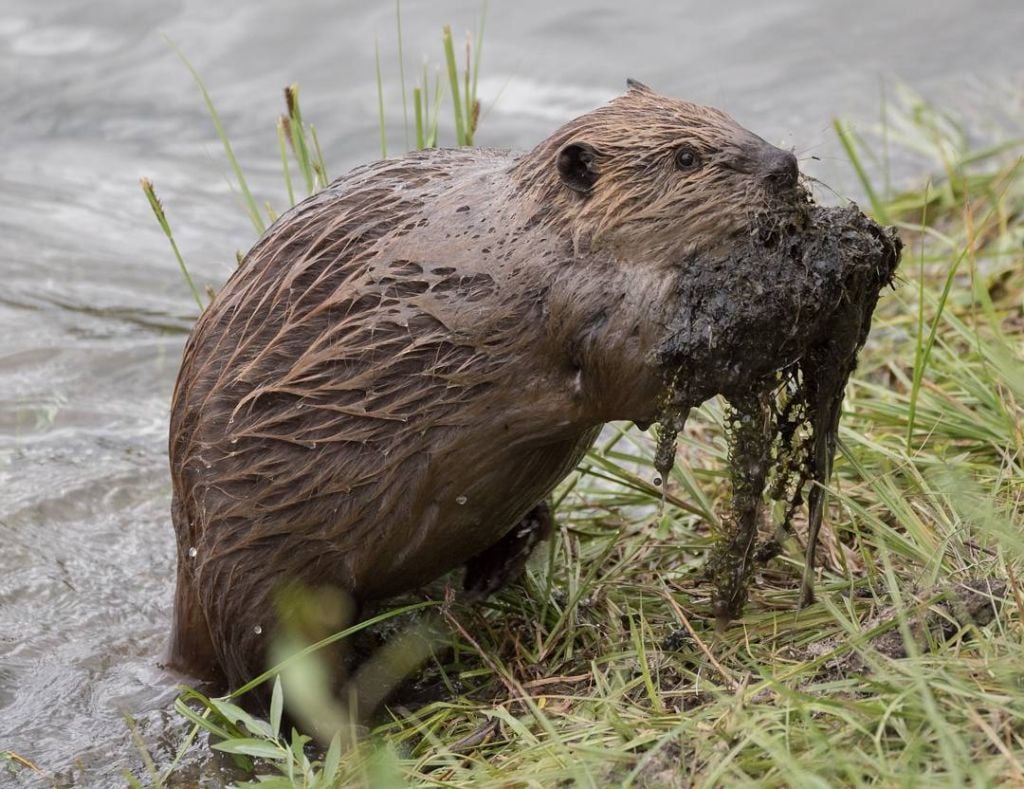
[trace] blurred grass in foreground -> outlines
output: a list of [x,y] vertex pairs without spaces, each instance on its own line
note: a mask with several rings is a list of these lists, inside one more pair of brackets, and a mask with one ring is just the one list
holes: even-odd
[[[248,771],[255,756],[264,786],[555,785],[608,786],[908,784],[955,786],[1024,783],[1024,650],[1019,579],[1024,553],[1024,148],[1020,139],[977,150],[955,120],[913,96],[886,110],[886,128],[867,138],[840,121],[834,127],[877,218],[898,224],[907,245],[896,291],[882,295],[870,340],[847,394],[815,606],[797,610],[802,558],[799,534],[757,572],[745,616],[720,633],[711,626],[710,587],[701,576],[706,549],[728,494],[721,404],[709,401],[690,419],[665,498],[653,482],[653,438],[625,425],[613,425],[557,493],[558,532],[534,559],[523,581],[478,607],[442,606],[449,642],[364,738],[353,727],[324,753],[309,749],[302,735],[259,720],[190,691],[177,706],[196,726],[188,740],[204,729]],[[311,129],[308,139],[296,101],[278,127],[290,202],[294,201],[288,161],[290,150],[309,193],[326,184],[326,171]],[[889,148],[934,156],[933,178],[917,189],[894,193],[887,187]],[[463,80],[460,141],[472,140],[477,62]],[[416,146],[436,140],[436,115],[425,127],[426,76],[414,105]],[[176,762],[163,772],[147,771],[152,784],[172,779]],[[378,618],[410,618],[408,609],[392,609]],[[973,606],[976,625],[955,611]],[[445,33],[446,59],[451,70],[450,33]]]

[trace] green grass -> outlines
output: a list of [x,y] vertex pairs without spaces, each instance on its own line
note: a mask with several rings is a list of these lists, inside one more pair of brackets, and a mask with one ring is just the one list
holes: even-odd
[[[304,122],[299,103],[299,86],[293,83],[284,89],[286,111],[276,121],[279,155],[281,159],[287,209],[330,183],[315,126]],[[477,89],[487,5],[483,2],[475,36],[467,34],[465,45],[465,60],[461,73],[457,65],[451,27],[443,26],[442,46],[455,128],[454,146],[472,145],[481,118]],[[405,149],[410,145],[408,103],[412,101],[414,113],[413,149],[437,147],[440,143],[438,128],[445,97],[440,68],[436,66],[431,95],[430,67],[424,60],[422,76],[410,95],[406,84],[400,0],[396,0],[397,56],[399,67]],[[201,94],[232,171],[240,202],[259,236],[266,230],[267,224],[232,147],[229,136],[206,84],[182,51],[169,38],[168,43],[191,74]],[[143,177],[139,182],[201,311],[204,305],[172,233],[163,205],[157,197],[152,179]],[[375,78],[377,87],[380,158],[388,157],[387,120],[385,110],[384,77],[381,64],[379,42],[375,42]],[[297,195],[292,175],[293,166],[305,185],[305,191]],[[269,202],[264,205],[264,211],[271,224],[280,213]]]
[[[1024,783],[1024,646],[1021,627],[1024,494],[1024,146],[1017,140],[977,150],[955,120],[911,96],[885,110],[886,129],[871,137],[837,121],[835,130],[875,214],[899,225],[907,246],[896,290],[882,295],[871,338],[848,390],[820,559],[817,604],[798,610],[802,564],[801,525],[780,556],[758,567],[744,617],[716,631],[702,565],[729,495],[722,404],[709,401],[691,417],[664,492],[653,484],[654,438],[625,425],[613,425],[557,493],[558,529],[519,583],[476,608],[452,604],[431,608],[442,646],[418,677],[435,699],[414,704],[401,692],[364,737],[348,726],[327,752],[304,748],[304,736],[238,713],[230,703],[187,692],[177,709],[239,760],[242,777],[253,768],[272,786],[680,786],[983,785]],[[318,147],[300,146],[303,123],[297,111],[279,129],[285,172],[290,173],[289,150],[308,191],[327,181]],[[477,62],[457,80],[450,33],[443,40],[459,141],[472,140]],[[885,163],[907,151],[935,158],[919,189],[892,194]],[[982,626],[955,614],[958,590],[979,578],[996,584]],[[440,104],[429,113],[426,72],[413,100],[416,145],[426,142]],[[411,612],[396,608],[381,615],[407,624]],[[169,778],[153,769],[147,780],[158,785]]]

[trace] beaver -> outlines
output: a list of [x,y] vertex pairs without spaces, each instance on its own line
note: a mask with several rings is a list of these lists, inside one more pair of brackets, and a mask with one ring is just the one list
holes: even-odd
[[[260,238],[200,317],[188,340],[173,396],[169,446],[178,565],[170,664],[184,672],[237,687],[266,668],[267,643],[278,629],[274,592],[287,583],[342,589],[361,604],[417,588],[455,567],[466,566],[466,588],[485,595],[517,572],[533,544],[551,527],[545,500],[611,420],[657,421],[666,379],[665,341],[678,333],[678,316],[691,307],[678,275],[761,239],[763,218],[797,229],[807,221],[809,201],[793,153],[771,145],[717,109],[666,97],[633,80],[624,94],[568,123],[526,154],[490,149],[429,149],[359,167],[281,216]],[[785,362],[768,352],[747,372],[754,377]]]

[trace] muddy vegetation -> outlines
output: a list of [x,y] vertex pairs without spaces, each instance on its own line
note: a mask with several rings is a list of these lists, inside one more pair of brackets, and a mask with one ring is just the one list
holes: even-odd
[[812,602],[814,550],[823,515],[825,492],[833,461],[844,390],[867,334],[880,291],[892,282],[902,247],[894,229],[883,229],[852,205],[841,208],[811,208],[806,215],[767,220],[742,252],[688,266],[678,282],[686,307],[660,351],[668,378],[655,465],[663,480],[672,465],[676,435],[684,428],[688,410],[716,392],[729,400],[728,432],[732,499],[706,569],[715,585],[714,612],[721,623],[741,614],[755,560],[769,558],[779,550],[778,543],[755,544],[766,499],[784,503],[780,533],[789,532],[794,512],[807,502],[809,529],[801,604]]

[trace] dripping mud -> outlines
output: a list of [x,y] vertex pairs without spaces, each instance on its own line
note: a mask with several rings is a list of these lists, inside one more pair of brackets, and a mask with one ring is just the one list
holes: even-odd
[[777,533],[789,532],[793,515],[807,500],[809,527],[801,604],[811,603],[814,550],[824,511],[824,492],[831,470],[844,391],[867,335],[880,291],[892,282],[902,246],[893,228],[883,229],[852,205],[841,208],[812,207],[798,222],[791,218],[764,223],[745,249],[686,267],[677,284],[685,307],[658,353],[666,371],[666,392],[659,424],[655,465],[661,480],[666,479],[675,455],[675,442],[690,409],[714,394],[723,394],[730,404],[727,420],[732,501],[706,569],[715,586],[714,612],[721,623],[741,614],[755,561],[769,559],[780,550],[777,539],[756,545],[764,498],[782,503],[785,513]]

